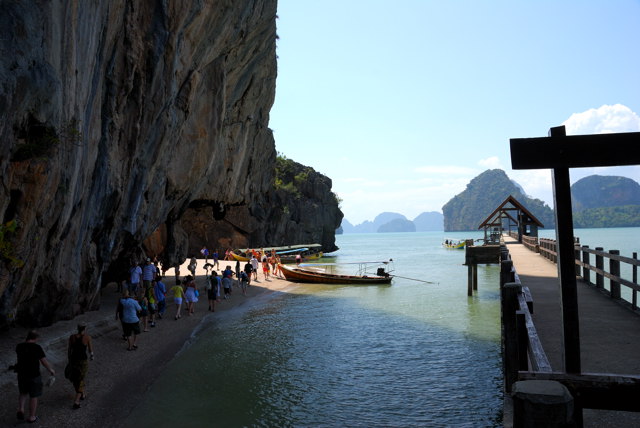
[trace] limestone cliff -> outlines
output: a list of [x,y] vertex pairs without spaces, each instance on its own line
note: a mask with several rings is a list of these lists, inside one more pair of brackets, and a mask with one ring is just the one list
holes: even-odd
[[[275,91],[276,65],[276,0],[156,1],[0,1],[0,213],[0,325],[15,320],[22,324],[41,325],[72,316],[99,305],[99,289],[109,280],[122,280],[130,258],[158,254],[169,266],[182,261],[193,247],[189,226],[203,208],[210,207],[214,221],[242,222],[245,218],[266,219],[277,196],[273,189],[274,141],[267,122]],[[233,229],[241,236],[247,230]]]
[[317,243],[322,245],[325,252],[336,251],[335,232],[341,221],[343,215],[339,208],[338,199],[331,191],[332,184],[330,179],[308,167],[280,156],[275,161],[275,180],[272,190],[264,194],[266,198],[262,205],[243,204],[229,205],[212,204],[208,201],[194,201],[183,217],[181,222],[184,228],[192,231],[188,253],[195,254],[203,246],[216,249],[276,246]]

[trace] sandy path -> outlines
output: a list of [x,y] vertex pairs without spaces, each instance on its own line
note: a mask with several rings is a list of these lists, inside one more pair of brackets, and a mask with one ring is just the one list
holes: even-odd
[[[185,312],[180,320],[174,320],[175,308],[170,297],[164,319],[156,321],[156,327],[138,337],[138,351],[128,352],[122,337],[120,322],[115,320],[115,309],[119,295],[113,283],[102,290],[101,310],[86,313],[70,321],[63,321],[38,330],[41,336],[39,342],[56,371],[56,381],[53,386],[45,388],[38,407],[39,422],[34,424],[27,424],[16,419],[16,411],[18,394],[16,374],[4,371],[7,366],[15,361],[15,345],[25,339],[27,329],[14,328],[0,335],[0,393],[3,398],[0,402],[0,426],[69,427],[84,427],[94,425],[101,427],[117,427],[135,406],[155,379],[161,374],[163,368],[184,346],[205,317],[223,317],[228,310],[238,307],[250,307],[249,302],[258,296],[265,297],[296,285],[284,280],[272,278],[266,282],[260,271],[258,281],[252,283],[245,298],[236,287],[230,300],[224,300],[216,306],[216,313],[207,311],[208,304],[204,290],[205,278],[203,259],[198,261],[196,281],[201,292],[194,316],[188,317]],[[81,321],[88,324],[87,332],[92,336],[95,358],[90,364],[86,381],[87,389],[87,398],[80,409],[72,410],[74,392],[71,383],[65,379],[63,373],[66,362],[66,348],[69,335],[75,332],[76,326]],[[170,269],[164,282],[169,289],[175,282],[174,272]],[[229,264],[234,270],[235,262],[220,261],[220,271]],[[180,269],[181,275],[187,275],[188,271],[186,262]],[[41,369],[44,380],[48,377],[46,370]]]

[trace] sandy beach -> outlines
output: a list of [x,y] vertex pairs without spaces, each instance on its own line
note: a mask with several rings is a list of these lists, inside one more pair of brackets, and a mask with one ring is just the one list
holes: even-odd
[[[6,368],[15,362],[15,345],[24,341],[28,329],[16,327],[0,334],[0,387],[2,398],[0,415],[0,426],[69,427],[84,427],[93,424],[102,427],[118,427],[142,398],[146,390],[162,373],[163,369],[190,340],[205,318],[209,321],[215,321],[215,317],[224,317],[226,312],[232,309],[249,310],[251,303],[267,301],[269,296],[296,285],[283,279],[271,278],[265,281],[261,271],[258,275],[258,282],[254,281],[248,289],[248,296],[243,296],[239,288],[235,287],[231,298],[216,305],[216,312],[209,312],[205,290],[204,259],[199,259],[196,274],[196,282],[201,293],[193,316],[188,316],[184,310],[181,320],[174,320],[175,308],[169,295],[165,317],[157,321],[156,326],[138,337],[138,350],[128,353],[126,343],[122,338],[121,322],[115,319],[115,309],[120,295],[116,291],[116,283],[110,284],[102,290],[100,310],[85,313],[69,321],[62,321],[38,330],[40,337],[38,341],[56,372],[54,385],[45,387],[38,406],[39,421],[31,424],[16,419],[18,399],[17,377]],[[76,325],[81,322],[88,324],[87,333],[92,337],[95,359],[90,362],[86,383],[86,398],[79,409],[72,409],[74,393],[73,386],[64,376],[68,336],[76,332]],[[170,269],[166,274],[165,283],[169,289],[175,282],[174,270]],[[220,261],[219,272],[229,265],[234,269],[235,262]],[[186,261],[179,270],[183,276],[189,273]],[[49,376],[45,369],[41,368],[44,382]]]

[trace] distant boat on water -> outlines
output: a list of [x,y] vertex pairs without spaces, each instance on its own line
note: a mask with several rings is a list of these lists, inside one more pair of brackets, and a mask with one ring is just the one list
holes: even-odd
[[[390,284],[393,277],[389,268],[392,261],[384,261],[382,262],[366,262],[346,263],[348,264],[358,264],[358,273],[354,275],[337,274],[332,272],[334,267],[340,265],[345,265],[345,263],[321,263],[301,264],[297,266],[279,264],[281,271],[287,280],[294,282],[331,284],[346,284],[365,285]],[[367,272],[373,265],[377,272],[374,274]]]
[[447,240],[443,241],[442,246],[449,249],[464,249],[465,245],[465,240],[453,239],[445,239]]

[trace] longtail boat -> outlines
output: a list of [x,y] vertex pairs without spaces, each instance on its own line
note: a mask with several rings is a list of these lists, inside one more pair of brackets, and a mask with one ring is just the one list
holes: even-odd
[[[295,266],[279,264],[280,270],[288,281],[310,283],[335,284],[354,284],[365,285],[390,284],[393,277],[388,269],[389,265],[391,261],[375,262],[337,263],[306,263]],[[354,275],[348,275],[333,273],[331,268],[339,265],[354,264],[359,265],[358,273]],[[366,270],[372,265],[379,265],[375,274],[369,273]]]
[[442,242],[443,247],[450,249],[464,249],[465,245],[465,240],[449,239],[448,239]]
[[[321,244],[305,244],[303,245],[277,246],[276,247],[270,246],[261,247],[267,253],[274,251],[280,256],[283,262],[295,262],[295,257],[298,252],[302,257],[305,260],[322,258],[323,254]],[[248,249],[237,249],[229,252],[234,260],[245,262],[249,261],[251,257],[251,252],[255,250],[247,248]]]

